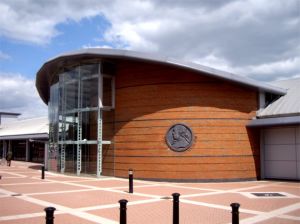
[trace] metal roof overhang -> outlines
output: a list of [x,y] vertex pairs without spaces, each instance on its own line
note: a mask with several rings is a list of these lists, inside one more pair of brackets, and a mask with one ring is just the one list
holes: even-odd
[[36,139],[48,139],[48,137],[49,137],[47,133],[41,133],[37,134],[32,134],[18,135],[14,135],[0,136],[0,140],[16,140],[31,139],[31,138]]
[[300,116],[291,116],[287,117],[279,117],[267,118],[263,118],[252,120],[247,124],[247,127],[251,128],[262,127],[281,126],[286,125],[295,125],[300,124]]
[[36,82],[36,86],[40,96],[47,105],[49,97],[50,86],[53,75],[57,74],[61,67],[71,62],[79,62],[83,60],[90,59],[114,59],[133,60],[159,63],[178,67],[203,73],[218,78],[226,80],[244,85],[258,89],[259,91],[263,91],[272,93],[282,95],[286,94],[286,90],[281,88],[272,86],[264,83],[241,76],[204,66],[194,63],[186,62],[173,59],[166,57],[131,51],[125,50],[110,49],[100,48],[87,48],[63,54],[49,60],[41,67],[37,74]]
[[17,113],[7,112],[0,112],[0,116],[5,115],[3,116],[10,117],[15,117],[21,115],[21,113]]

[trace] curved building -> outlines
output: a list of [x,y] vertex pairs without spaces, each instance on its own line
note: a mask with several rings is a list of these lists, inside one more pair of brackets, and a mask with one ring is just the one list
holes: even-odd
[[36,84],[40,96],[49,107],[50,129],[49,144],[48,169],[78,174],[91,174],[124,177],[128,176],[128,169],[133,169],[135,178],[195,181],[208,181],[257,179],[260,175],[260,151],[259,132],[246,128],[247,124],[255,117],[258,110],[263,107],[262,102],[271,97],[285,95],[285,90],[232,74],[195,64],[131,51],[108,49],[94,49],[90,48],[64,54],[47,61],[37,73]]

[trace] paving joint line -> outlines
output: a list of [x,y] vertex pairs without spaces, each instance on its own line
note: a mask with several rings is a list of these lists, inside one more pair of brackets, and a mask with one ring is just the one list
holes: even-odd
[[27,193],[21,195],[31,196],[40,195],[57,194],[72,193],[80,192],[91,191],[95,191],[98,189],[80,189],[76,190],[71,190],[59,191],[45,192],[31,193]]
[[[45,217],[45,212],[40,212],[36,213],[31,213],[16,215],[4,216],[0,216],[0,221],[3,221],[14,220],[28,218],[41,217]],[[55,214],[66,214],[65,212],[61,211],[56,211]]]
[[[179,202],[190,204],[202,206],[212,208],[216,208],[225,210],[230,211],[233,209],[229,206],[231,205],[226,206],[224,205],[210,204],[212,203],[201,202],[193,201],[185,199],[183,199]],[[254,210],[244,209],[240,208],[242,209],[239,209],[240,212],[252,214],[259,215],[263,213],[265,212],[263,212]]]
[[193,187],[186,186],[176,185],[171,184],[169,185],[165,185],[167,186],[180,188],[187,189],[204,190],[202,191],[212,191],[219,192],[217,191],[222,191],[224,190],[215,189],[211,189],[205,188],[199,187],[201,188]]
[[[86,188],[91,189],[105,191],[119,193],[124,194],[128,194],[128,192],[119,190],[115,190],[110,188],[104,188],[92,186],[83,185],[74,183],[62,183],[64,184],[73,186],[77,186]],[[133,193],[133,195],[144,196],[154,198],[162,197],[161,196],[151,195],[140,193]]]
[[[91,214],[79,211],[76,211],[76,209],[71,208],[57,204],[53,203],[49,203],[49,202],[22,195],[24,196],[19,196],[18,199],[22,199],[23,200],[32,203],[42,206],[48,207],[50,205],[49,204],[59,210],[69,214],[75,216],[97,223],[110,224],[116,224],[118,223],[112,220]],[[15,194],[15,192],[8,191],[0,188],[0,192],[7,194]]]
[[299,216],[297,217],[298,216],[286,215],[280,215],[277,217],[282,218],[289,219],[298,221],[299,220],[300,222],[300,217]]
[[[102,205],[86,207],[76,209],[76,210],[83,211],[88,211],[104,209],[111,208],[118,208],[120,207],[119,203],[113,203],[115,204]],[[161,201],[165,201],[162,199],[147,199],[143,200],[129,201],[127,204],[127,206],[137,205],[142,204],[146,204]]]
[[273,210],[268,212],[264,212],[264,213],[253,217],[247,218],[241,221],[241,223],[246,224],[250,224],[263,221],[269,219],[277,217],[280,215],[285,215],[283,214],[288,213],[299,209],[300,207],[300,203],[294,203],[294,204],[279,208],[280,209]]
[[18,183],[14,183],[0,184],[3,186],[12,186],[16,185],[18,186],[22,184],[23,185],[38,184],[51,184],[53,183],[47,180],[43,180],[45,181],[37,182],[32,182]]

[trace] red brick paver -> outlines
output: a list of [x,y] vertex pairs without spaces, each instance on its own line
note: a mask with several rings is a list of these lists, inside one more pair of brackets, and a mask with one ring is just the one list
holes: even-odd
[[10,197],[4,197],[0,199],[1,203],[0,210],[0,215],[3,216],[7,216],[23,214],[30,213],[40,212],[43,211],[44,207],[42,206],[31,203],[18,198],[17,196],[12,196]]
[[[231,223],[231,202],[237,202],[241,204],[240,213],[240,223],[300,223],[300,184],[295,182],[271,181],[257,181],[222,183],[172,183],[134,180],[134,194],[128,194],[128,181],[124,179],[109,177],[94,178],[86,176],[82,177],[61,175],[61,174],[46,172],[46,180],[41,180],[40,175],[39,164],[26,163],[13,161],[13,165],[9,167],[0,164],[0,174],[2,178],[0,182],[0,224],[38,224],[45,223],[45,216],[44,207],[53,206],[57,208],[55,215],[55,224],[81,224],[102,223],[107,224],[119,222],[119,199],[128,199],[127,214],[128,224],[159,224],[172,223],[172,201],[171,194],[177,192],[181,194],[180,201],[180,223],[192,224],[227,223]],[[287,197],[273,198],[256,198],[250,192],[281,192],[288,195]]]
[[190,200],[201,202],[205,202],[213,204],[224,205],[228,205],[233,202],[238,202],[240,203],[242,208],[248,209],[256,211],[271,211],[277,209],[299,202],[299,198],[248,198],[238,193],[223,193],[223,194],[204,196],[188,198]]
[[42,200],[47,201],[54,204],[58,204],[72,208],[88,207],[93,206],[117,203],[121,198],[125,197],[133,201],[135,200],[139,200],[150,199],[148,198],[138,196],[119,193],[103,191],[101,190],[94,190],[94,191],[74,193],[69,193],[45,195],[39,195],[33,196],[31,197],[36,198]]
[[87,189],[83,187],[82,187],[66,185],[62,183],[40,182],[38,183],[13,185],[5,185],[1,187],[6,190],[24,194],[27,193],[38,193],[45,192],[64,191],[72,190]]

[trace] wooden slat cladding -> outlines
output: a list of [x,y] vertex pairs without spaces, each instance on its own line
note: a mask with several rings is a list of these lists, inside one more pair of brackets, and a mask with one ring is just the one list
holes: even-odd
[[[229,126],[225,127],[219,126],[215,127],[213,126],[207,127],[209,126],[202,126],[198,125],[200,126],[195,126],[191,127],[194,133],[197,134],[245,134],[246,129],[245,126],[239,127],[233,126]],[[164,127],[144,127],[128,128],[122,127],[124,128],[118,131],[118,136],[123,136],[123,135],[127,136],[132,135],[158,135],[165,134],[166,132],[166,127],[170,127],[168,125]]]
[[[243,164],[242,168],[238,163],[227,163],[223,164],[186,164],[183,166],[180,164],[166,164],[155,166],[154,166],[150,164],[133,164],[131,168],[136,172],[134,173],[141,171],[154,171],[159,172],[163,171],[178,172],[192,172],[196,170],[203,171],[201,172],[228,171],[244,171],[255,170],[255,164],[253,163],[243,163]],[[126,165],[128,164],[118,164],[118,169],[122,170],[126,170],[128,166]]]
[[[202,150],[205,149],[211,150],[209,149],[235,149],[233,150],[244,148],[242,149],[246,149],[250,151],[256,148],[258,149],[259,145],[259,144],[250,143],[249,140],[245,141],[234,141],[236,140],[230,141],[215,141],[209,140],[203,141],[198,144],[196,144],[196,143],[197,138],[194,143],[192,148],[194,149],[198,149]],[[164,139],[162,141],[158,142],[154,142],[150,141],[146,142],[129,142],[115,143],[117,151],[118,150],[135,150],[156,149],[160,150],[162,149],[166,149],[166,147]]]
[[123,122],[117,122],[115,125],[118,130],[122,129],[123,128],[147,128],[164,127],[168,127],[173,124],[176,123],[182,122],[183,123],[189,123],[190,127],[234,127],[241,127],[245,128],[245,125],[250,121],[247,119],[196,119],[172,119],[167,120],[152,120],[148,121],[138,120],[136,121],[134,120],[130,122],[125,121]]
[[[183,153],[182,157],[187,156],[240,156],[246,156],[253,155],[253,152],[249,149],[237,148],[239,149],[232,149],[228,148],[222,149],[208,149],[204,148],[202,149],[194,149],[188,150]],[[159,155],[164,156],[174,156],[178,154],[178,153],[168,149],[142,149],[144,150],[138,149],[119,149],[115,150],[115,155],[120,155],[125,156],[125,155],[138,157],[139,156],[144,156],[142,157],[151,156],[155,156],[159,154]]]
[[[240,133],[236,134],[232,133],[228,133],[226,134],[217,132],[215,133],[210,133],[208,134],[200,132],[194,132],[194,134],[196,134],[197,141],[208,141],[206,140],[213,141],[223,141],[221,140],[228,141],[247,141],[249,136],[245,133]],[[149,142],[150,138],[152,142],[164,140],[165,139],[161,139],[161,135],[155,134],[151,134],[143,135],[138,134],[134,135],[118,135],[114,138],[116,143],[133,142]]]
[[[259,174],[259,137],[256,133],[252,133],[245,126],[255,115],[257,108],[257,94],[256,90],[188,70],[152,63],[124,61],[119,61],[117,66],[116,83],[116,101],[115,116],[114,153],[107,154],[107,162],[104,167],[104,171],[113,169],[116,176],[126,177],[129,168],[134,168],[136,178],[165,179],[196,179],[201,180],[214,179],[240,179],[257,178]],[[177,123],[183,123],[189,126],[194,134],[194,143],[187,151],[178,153],[170,150],[165,142],[165,135],[169,127]],[[109,157],[114,157],[113,163],[109,161]]]
[[[251,170],[245,171],[247,170],[240,170],[230,171],[224,172],[226,171],[205,172],[205,170],[197,171],[185,172],[173,171],[164,170],[160,172],[154,171],[142,171],[134,172],[134,177],[136,178],[147,179],[174,179],[179,181],[181,180],[185,181],[186,180],[192,180],[199,181],[203,180],[205,181],[214,180],[218,181],[219,180],[247,179],[251,179],[255,178],[255,171]],[[128,176],[128,170],[120,170],[116,169],[115,171],[115,175],[117,176],[124,177]]]
[[149,157],[129,157],[131,156],[117,157],[114,159],[115,163],[130,164],[130,165],[139,164],[151,164],[149,165],[156,164],[162,164],[160,163],[169,164],[175,164],[175,165],[179,164],[183,165],[188,164],[218,164],[239,163],[254,163],[255,159],[254,160],[254,156],[250,155],[251,156],[245,156],[239,157],[241,156],[221,157],[210,157],[192,156],[190,157],[186,156],[183,160],[183,157],[175,156],[163,157],[159,156]]

